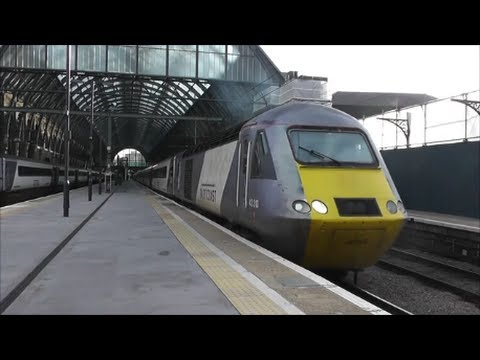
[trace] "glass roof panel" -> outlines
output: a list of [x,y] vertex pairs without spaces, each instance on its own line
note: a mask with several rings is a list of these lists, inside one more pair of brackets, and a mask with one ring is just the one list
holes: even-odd
[[77,66],[78,70],[101,71],[106,71],[106,46],[102,45],[78,45],[78,55]]
[[[118,147],[126,142],[133,145],[152,150],[158,145],[168,142],[168,133],[175,128],[176,139],[184,133],[185,138],[177,141],[182,144],[193,143],[191,122],[187,118],[194,115],[197,120],[197,131],[208,137],[208,132],[225,126],[202,121],[202,117],[222,119],[231,122],[239,120],[238,114],[248,113],[249,105],[240,105],[235,101],[240,98],[247,103],[252,97],[252,84],[243,82],[253,82],[274,76],[281,80],[281,74],[255,46],[240,45],[79,45],[72,47],[72,73],[71,94],[73,111],[90,113],[92,88],[91,83],[93,78],[95,86],[94,98],[95,110],[99,115],[95,117],[94,125],[101,139],[107,139],[107,112],[114,112],[112,134],[113,147]],[[0,82],[11,77],[8,81],[8,87],[27,88],[37,86],[40,93],[29,97],[30,103],[24,105],[32,107],[52,106],[57,110],[64,110],[65,73],[66,45],[0,45],[0,64],[4,66],[0,75]],[[75,135],[80,147],[88,149],[88,115],[80,115],[75,115]],[[5,66],[15,65],[18,61],[18,66],[45,67],[49,72],[4,72]],[[63,116],[56,114],[51,126],[60,126]],[[230,101],[215,102],[216,98]],[[77,62],[79,72],[74,70]],[[228,48],[228,57],[224,52]],[[46,115],[46,122],[51,116]]]
[[138,55],[138,73],[148,75],[166,75],[166,46],[139,46]]
[[196,51],[189,51],[182,49],[174,50],[176,49],[170,49],[169,54],[169,75],[179,77],[196,77]]
[[45,63],[46,58],[45,57],[46,45],[17,45],[17,66],[25,68],[45,68],[46,64]]
[[169,48],[173,50],[180,50],[195,51],[196,49],[196,45],[169,45]]
[[204,52],[223,53],[225,53],[225,45],[199,45],[199,51]]

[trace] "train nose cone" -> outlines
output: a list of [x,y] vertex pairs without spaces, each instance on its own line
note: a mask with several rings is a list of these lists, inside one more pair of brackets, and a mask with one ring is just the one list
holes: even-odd
[[305,263],[307,267],[317,268],[360,269],[373,265],[395,241],[404,222],[404,214],[400,212],[392,213],[386,207],[387,201],[395,199],[381,169],[309,169],[299,168],[307,200],[311,203],[317,200],[323,202],[328,209],[327,213],[322,213],[312,210],[310,219],[311,223],[310,230],[305,250]]

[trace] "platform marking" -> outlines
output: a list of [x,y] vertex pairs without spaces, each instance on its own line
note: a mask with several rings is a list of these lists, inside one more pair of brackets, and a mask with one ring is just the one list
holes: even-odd
[[356,305],[362,309],[374,315],[391,315],[387,312],[359,297],[336,285],[324,278],[298,265],[293,263],[270,251],[259,246],[214,222],[200,214],[197,213],[187,208],[180,204],[157,193],[146,187],[144,187],[158,197],[171,202],[205,221],[228,234],[239,241],[265,255],[270,258],[308,278],[323,287]]
[[176,214],[156,201],[152,196],[148,196],[151,205],[194,259],[214,282],[241,315],[282,314],[304,314],[301,310],[266,285],[259,279],[212,244]]

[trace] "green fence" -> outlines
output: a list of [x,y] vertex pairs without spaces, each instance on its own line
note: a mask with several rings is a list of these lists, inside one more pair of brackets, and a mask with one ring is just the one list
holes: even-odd
[[479,186],[480,160],[480,141],[429,146],[405,149],[387,150],[381,151],[384,159],[407,209],[426,211],[462,216],[480,218],[479,206],[480,198]]

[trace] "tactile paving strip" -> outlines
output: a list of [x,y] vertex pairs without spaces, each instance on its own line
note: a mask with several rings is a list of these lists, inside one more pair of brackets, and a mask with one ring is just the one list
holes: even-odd
[[160,217],[167,225],[180,242],[217,286],[221,290],[236,309],[243,315],[263,315],[286,314],[285,311],[257,288],[210,249],[184,224],[178,220],[162,205],[152,196],[148,196],[148,199],[154,209]]

